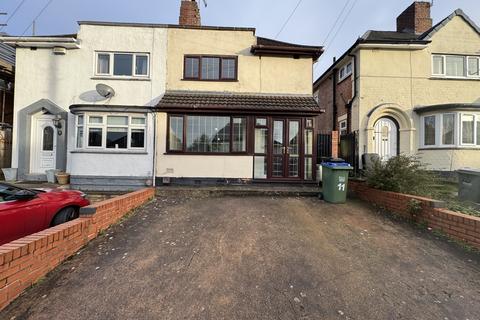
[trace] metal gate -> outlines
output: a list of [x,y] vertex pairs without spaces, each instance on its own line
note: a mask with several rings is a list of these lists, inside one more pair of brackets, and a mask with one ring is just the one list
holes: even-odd
[[317,164],[320,164],[326,158],[331,158],[332,154],[332,133],[330,132],[322,132],[317,135]]
[[350,164],[354,168],[353,173],[355,175],[357,174],[359,166],[358,151],[358,132],[352,132],[352,133],[341,135],[339,141],[340,141],[339,150],[339,157],[343,159]]

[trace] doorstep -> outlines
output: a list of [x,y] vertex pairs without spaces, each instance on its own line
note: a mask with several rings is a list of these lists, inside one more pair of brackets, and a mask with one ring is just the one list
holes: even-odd
[[310,197],[317,197],[321,191],[321,188],[314,184],[249,184],[245,185],[233,185],[211,186],[182,186],[178,185],[162,186],[156,187],[156,194],[158,195],[174,193],[181,191],[206,193],[211,195],[224,196],[272,196],[291,197],[295,196]]

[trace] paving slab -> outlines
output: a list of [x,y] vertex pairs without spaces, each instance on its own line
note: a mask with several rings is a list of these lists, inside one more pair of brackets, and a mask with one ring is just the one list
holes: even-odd
[[429,232],[377,212],[365,203],[354,200],[342,205],[327,204],[313,197],[216,197],[198,193],[178,191],[175,195],[164,195],[112,228],[88,245],[77,255],[63,264],[0,313],[0,319],[282,319],[463,319],[478,320],[480,315],[480,256]]

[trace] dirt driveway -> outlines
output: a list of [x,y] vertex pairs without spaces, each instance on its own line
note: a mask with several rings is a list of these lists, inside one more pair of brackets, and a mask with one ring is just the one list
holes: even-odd
[[314,198],[231,197],[209,198],[198,196],[190,199],[179,193],[176,197],[160,198],[94,241],[16,301],[0,314],[1,319],[261,319],[480,319],[480,259],[478,254],[467,252],[458,246],[437,238],[432,234],[376,213],[366,205],[356,201],[343,205],[328,205]]

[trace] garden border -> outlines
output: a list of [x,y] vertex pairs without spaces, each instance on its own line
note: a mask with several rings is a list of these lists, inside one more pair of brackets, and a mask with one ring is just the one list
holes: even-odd
[[[456,212],[446,209],[443,201],[439,201],[428,198],[398,193],[371,188],[363,181],[349,180],[349,192],[360,199],[384,208],[388,211],[409,219],[413,219],[417,222],[424,223],[431,228],[442,232],[453,239],[464,242],[480,250],[480,218]],[[418,212],[412,212],[411,204],[412,200],[416,200],[420,205]]]
[[97,203],[80,209],[80,217],[72,221],[47,229],[0,246],[0,311],[4,308],[24,291],[84,246],[91,240],[97,237],[99,233],[118,221],[132,210],[144,204],[155,196],[155,188],[147,188]]

